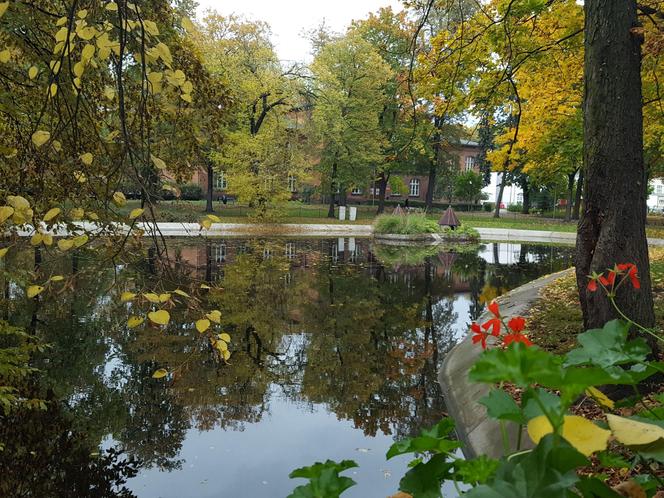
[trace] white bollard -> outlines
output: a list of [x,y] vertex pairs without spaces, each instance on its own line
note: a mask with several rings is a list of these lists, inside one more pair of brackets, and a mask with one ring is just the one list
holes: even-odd
[[354,237],[350,237],[348,240],[348,249],[350,253],[354,253],[356,249],[356,242]]
[[357,207],[350,207],[349,210],[349,219],[350,221],[354,221],[356,220],[357,212]]
[[346,207],[344,206],[339,206],[339,219],[340,221],[344,221],[346,218]]

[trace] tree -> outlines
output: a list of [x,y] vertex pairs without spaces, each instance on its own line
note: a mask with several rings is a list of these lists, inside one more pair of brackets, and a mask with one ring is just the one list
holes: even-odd
[[619,306],[635,321],[647,327],[654,325],[654,316],[647,242],[645,230],[647,177],[643,154],[643,119],[641,81],[641,39],[635,1],[605,2],[598,0],[584,1],[585,16],[585,55],[584,68],[585,80],[584,115],[584,167],[585,173],[584,204],[578,229],[576,268],[577,282],[586,328],[597,328],[618,315],[606,298],[587,289],[588,277],[593,271],[601,272],[617,263],[631,262],[637,265],[641,279],[641,290],[637,293],[624,288],[618,290],[616,299]]
[[483,179],[481,174],[471,171],[467,171],[462,173],[458,174],[455,181],[454,196],[459,199],[472,202],[475,204],[482,198]]
[[390,69],[373,47],[361,37],[351,34],[328,43],[320,50],[311,67],[314,77],[313,92],[316,100],[312,118],[314,141],[321,150],[321,159],[318,165],[324,191],[330,198],[328,217],[334,218],[334,202],[336,194],[345,192],[351,186],[366,184],[370,177],[371,166],[381,162],[384,139],[379,120],[386,101],[384,89],[390,77]]
[[280,64],[270,40],[270,27],[264,22],[245,20],[236,16],[225,17],[210,11],[203,20],[197,42],[201,49],[207,70],[227,83],[233,90],[234,104],[224,134],[224,142],[211,154],[218,170],[223,170],[238,198],[256,209],[255,214],[261,218],[273,218],[279,205],[290,198],[288,177],[305,178],[305,173],[302,140],[298,127],[293,125],[292,113],[303,107],[300,67],[285,68]]

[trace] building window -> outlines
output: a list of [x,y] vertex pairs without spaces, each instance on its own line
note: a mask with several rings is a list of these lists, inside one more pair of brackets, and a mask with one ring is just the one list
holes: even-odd
[[656,186],[656,193],[658,194],[662,194],[663,192],[664,186],[659,184],[657,185]]
[[217,263],[223,263],[226,261],[227,249],[225,244],[217,244],[212,246],[212,256],[213,260]]
[[466,156],[465,161],[465,170],[468,171],[473,171],[475,167],[476,162],[476,158],[473,156]]
[[296,247],[295,243],[287,243],[286,245],[285,252],[285,256],[289,259],[293,259],[296,255]]
[[226,190],[227,186],[227,182],[225,177],[225,173],[222,171],[214,173],[214,186],[216,190]]
[[420,180],[416,178],[412,178],[409,184],[409,195],[412,197],[419,197],[420,193]]
[[297,184],[296,179],[294,175],[289,175],[288,178],[288,191],[292,193],[296,192],[297,188]]
[[351,190],[351,194],[354,195],[361,195],[362,193],[362,189],[358,188],[359,187],[355,187]]
[[523,193],[517,193],[516,199],[517,201],[517,203],[522,204],[523,202]]

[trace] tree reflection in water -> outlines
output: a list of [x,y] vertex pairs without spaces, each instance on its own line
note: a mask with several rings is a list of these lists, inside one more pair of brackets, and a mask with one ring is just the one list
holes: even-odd
[[[370,437],[382,432],[397,438],[414,434],[437,421],[446,411],[436,377],[441,361],[492,297],[538,276],[570,265],[571,253],[568,249],[523,245],[494,245],[471,251],[429,249],[416,255],[392,251],[383,261],[369,240],[209,240],[199,245],[173,243],[171,262],[160,268],[148,254],[131,264],[100,269],[82,253],[66,260],[41,257],[40,271],[72,275],[73,292],[28,302],[5,281],[4,315],[17,325],[24,326],[53,347],[34,364],[43,371],[38,381],[41,392],[52,392],[55,399],[48,411],[2,417],[4,452],[0,452],[3,489],[31,489],[22,496],[50,496],[61,485],[50,477],[57,474],[81,483],[77,496],[88,496],[84,488],[105,490],[93,496],[124,496],[121,483],[140,466],[175,471],[182,468],[180,451],[190,429],[241,431],[248,424],[269,423],[270,403],[276,397],[290,400],[302,412],[320,404]],[[110,289],[145,289],[164,276],[165,267],[173,288],[194,289],[203,281],[215,284],[207,297],[210,308],[221,309],[223,329],[231,335],[233,355],[228,365],[221,365],[194,327],[195,318],[184,309],[174,308],[168,329],[126,329],[127,306],[107,297]],[[123,453],[91,458],[103,440]],[[176,372],[166,380],[153,380],[150,373],[164,366]],[[25,253],[12,264],[33,265],[32,255]]]

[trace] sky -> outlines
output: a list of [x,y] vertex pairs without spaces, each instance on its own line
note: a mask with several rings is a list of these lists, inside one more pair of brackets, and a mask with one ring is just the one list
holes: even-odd
[[267,21],[270,25],[273,33],[272,39],[281,61],[309,62],[311,59],[309,42],[301,36],[303,31],[316,27],[323,21],[334,31],[343,32],[352,20],[365,18],[369,12],[377,11],[380,7],[391,6],[396,12],[402,9],[401,0],[199,0],[198,16],[210,7],[223,15],[234,13],[251,19]]

